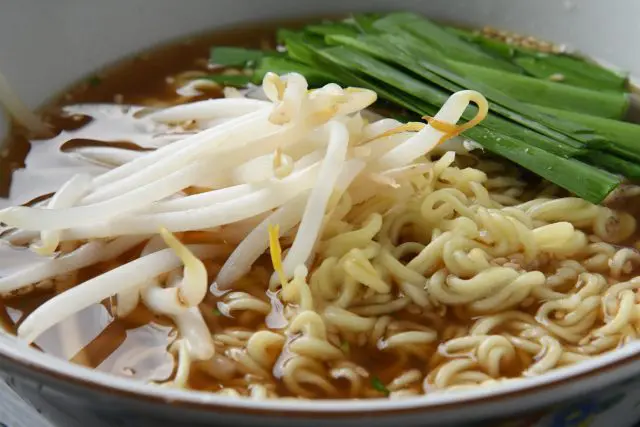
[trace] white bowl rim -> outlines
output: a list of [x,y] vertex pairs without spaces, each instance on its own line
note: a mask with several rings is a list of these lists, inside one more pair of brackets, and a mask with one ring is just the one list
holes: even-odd
[[[616,370],[612,365],[633,363],[640,354],[640,341],[634,341],[616,350],[570,366],[562,367],[539,376],[510,381],[489,387],[479,387],[475,389],[446,392],[436,392],[422,396],[410,397],[394,400],[384,398],[356,400],[338,399],[318,400],[276,399],[259,401],[250,399],[225,396],[213,393],[167,388],[105,373],[68,362],[30,347],[25,342],[5,332],[0,332],[0,358],[5,357],[29,369],[34,369],[67,380],[142,398],[151,398],[173,404],[187,404],[239,410],[254,410],[268,412],[313,413],[317,415],[322,413],[385,412],[424,410],[434,407],[463,404],[494,398],[508,397],[514,393],[535,392],[537,388],[560,385],[578,376],[592,377],[598,375],[597,371],[611,367]],[[640,371],[640,363],[636,363],[634,371]]]

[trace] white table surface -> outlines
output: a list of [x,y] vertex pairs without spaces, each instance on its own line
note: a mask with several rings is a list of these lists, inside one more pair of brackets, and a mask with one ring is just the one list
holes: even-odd
[[53,427],[50,423],[43,419],[40,415],[21,399],[0,379],[0,427]]

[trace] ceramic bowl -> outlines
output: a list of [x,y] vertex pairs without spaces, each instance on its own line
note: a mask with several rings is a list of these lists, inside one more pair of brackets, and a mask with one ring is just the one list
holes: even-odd
[[[571,367],[497,387],[400,400],[334,401],[277,401],[261,402],[226,398],[217,395],[174,390],[138,383],[69,364],[31,349],[13,337],[0,333],[0,371],[9,385],[55,424],[62,427],[169,426],[346,426],[517,426],[560,427],[565,426],[630,427],[640,418],[640,343],[632,344],[602,357]],[[60,0],[56,1],[22,0],[2,3],[0,10],[0,67],[19,95],[33,108],[79,78],[113,61],[165,41],[204,31],[258,21],[369,10],[409,9],[425,13],[434,18],[476,26],[489,25],[562,43],[640,75],[640,55],[636,54],[635,40],[640,39],[640,3],[635,0],[537,0],[412,0],[325,0],[321,2],[297,0],[184,0],[179,2],[172,0]],[[0,135],[7,132],[7,122],[0,117]]]

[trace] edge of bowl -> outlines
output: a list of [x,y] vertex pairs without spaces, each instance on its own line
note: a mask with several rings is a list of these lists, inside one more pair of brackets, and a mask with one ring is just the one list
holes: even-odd
[[567,399],[584,393],[585,388],[583,382],[588,381],[594,384],[594,388],[602,388],[640,374],[640,355],[640,342],[633,342],[610,353],[567,367],[562,367],[539,376],[510,381],[490,387],[481,387],[471,390],[433,393],[428,395],[395,400],[383,399],[349,400],[315,400],[279,399],[260,401],[234,398],[211,393],[165,388],[101,372],[67,362],[29,347],[12,336],[0,331],[0,360],[5,359],[27,370],[35,371],[51,380],[64,382],[79,387],[89,387],[97,391],[121,397],[185,407],[223,412],[239,412],[256,415],[286,415],[291,416],[310,415],[321,418],[347,417],[373,413],[385,415],[402,413],[427,412],[452,409],[482,403],[485,412],[488,404],[504,405],[505,401],[513,400],[523,396],[537,395],[538,399],[528,399],[527,406],[539,406],[558,401],[558,397],[548,391],[565,387],[571,391],[562,396]]

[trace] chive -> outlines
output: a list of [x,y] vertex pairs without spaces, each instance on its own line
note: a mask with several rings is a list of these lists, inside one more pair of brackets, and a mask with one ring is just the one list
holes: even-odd
[[[352,49],[341,46],[322,50],[321,55],[347,68],[351,68],[384,82],[404,92],[419,98],[435,106],[441,106],[451,94],[422,81],[416,79],[386,64]],[[559,155],[572,156],[582,152],[575,146],[560,144],[556,141],[501,118],[491,113],[483,122],[486,126],[531,142]],[[475,115],[475,107],[470,107],[463,116],[468,120]]]
[[[579,196],[594,203],[599,203],[618,185],[620,180],[613,175],[595,168],[576,160],[560,157],[533,144],[527,143],[525,139],[515,138],[507,133],[502,133],[493,129],[489,129],[486,118],[480,125],[466,131],[466,135],[475,140],[489,150],[522,166]],[[384,91],[384,86],[379,84],[372,86],[365,82],[364,86],[377,91],[380,95],[409,109],[421,115],[426,114],[434,115],[438,108],[421,102],[410,96],[403,94],[420,94],[409,90],[420,90],[416,87],[404,88],[401,94],[388,89]],[[341,48],[331,48],[320,52],[327,58],[337,58]],[[379,71],[385,69],[385,64],[368,63],[363,65],[362,69]],[[346,51],[340,59],[344,60],[357,58],[352,52]]]
[[[620,184],[620,179],[612,174],[575,159],[568,159],[546,151],[540,148],[508,135],[499,133],[486,127],[482,122],[480,124],[466,131],[466,135],[488,150],[517,164],[547,180],[592,203],[601,203],[607,195]],[[437,111],[437,107],[425,108],[420,113],[434,115]],[[409,104],[404,105],[411,109],[416,107]]]
[[[537,78],[548,80],[570,85],[582,87],[594,90],[605,90],[620,91],[624,90],[624,86],[620,84],[611,84],[608,82],[603,82],[575,72],[572,72],[556,65],[551,61],[542,59],[534,56],[521,56],[513,59],[513,62],[519,65],[529,74]],[[555,80],[556,76],[559,76],[559,80]]]
[[313,50],[316,48],[320,48],[325,46],[323,38],[310,34],[306,34],[285,30],[279,30],[278,32],[280,41],[287,47],[287,53],[290,58],[308,65],[314,65],[316,61],[317,57]]
[[215,308],[212,310],[212,314],[215,316],[222,316],[222,315],[221,311],[217,308]]
[[490,151],[516,163],[551,182],[592,203],[598,204],[602,202],[608,194],[618,186],[621,180],[615,175],[575,159],[569,159],[552,154],[533,145],[529,145],[508,135],[493,133],[482,126],[477,126],[467,131],[468,136]]
[[304,31],[310,33],[314,35],[323,37],[329,35],[334,35],[339,34],[349,36],[357,36],[359,32],[356,27],[347,23],[341,22],[330,22],[317,25],[309,25],[304,28]]
[[290,60],[321,71],[325,74],[330,75],[333,82],[337,81],[347,85],[357,85],[359,80],[355,78],[330,62],[324,60],[317,54],[317,50],[326,47],[322,38],[311,36],[308,34],[286,30],[279,30],[281,41],[286,48]]
[[[549,119],[535,109],[521,103],[486,85],[463,78],[450,70],[448,64],[427,48],[418,49],[409,42],[395,36],[385,37],[368,36],[355,38],[340,36],[330,36],[327,40],[350,46],[384,60],[398,64],[433,83],[451,92],[467,89],[473,89],[478,91],[495,103],[490,107],[497,113],[528,128],[578,149],[582,144],[574,139],[577,134],[583,142],[596,143],[600,138],[588,135],[589,129]],[[440,101],[436,100],[433,104],[440,105]],[[553,144],[552,150],[556,149],[557,144]],[[417,62],[414,58],[421,58]],[[492,116],[488,120],[495,120]],[[570,154],[564,150],[563,154]]]
[[467,41],[475,44],[479,46],[489,53],[506,59],[511,60],[516,54],[514,46],[491,38],[482,36],[476,29],[471,31],[453,27],[443,27],[449,32]]
[[[590,166],[580,161],[559,156],[510,135],[489,129],[485,120],[477,126],[466,131],[466,135],[475,140],[487,149],[520,165],[542,177],[593,203],[600,203],[621,181],[615,176],[609,173]],[[439,108],[422,102],[413,96],[420,95],[421,91],[420,86],[405,86],[400,90],[392,85],[398,83],[390,79],[392,88],[378,81],[371,85],[370,80],[362,78],[361,85],[376,91],[379,95],[408,109],[420,115],[426,114],[434,115]],[[348,60],[357,60],[359,53],[355,51],[350,51],[344,47],[323,49],[320,53],[325,58],[339,60],[346,64]],[[391,69],[386,64],[377,62],[363,62],[359,71],[367,70],[372,73]],[[410,78],[403,83],[411,83]]]
[[[334,35],[327,31],[306,32],[279,31],[279,39],[286,45],[288,59],[296,64],[301,64],[331,76],[333,81],[344,86],[352,85],[369,88],[377,92],[379,96],[418,115],[435,114],[451,92],[465,86],[451,65],[444,59],[446,67],[438,68],[444,62],[427,54],[417,56],[421,60],[409,63],[407,57],[412,57],[411,48],[415,47],[415,38],[401,28],[395,28],[393,36],[406,38],[404,49],[396,49],[403,62],[342,46],[328,46],[326,42],[335,43],[332,37],[346,36],[345,32]],[[480,124],[466,131],[465,135],[475,140],[489,151],[513,161],[590,202],[598,203],[621,182],[619,177],[597,167],[592,157],[602,147],[594,143],[603,140],[588,127],[561,119],[554,120],[529,106],[525,106],[524,112],[530,111],[531,116],[505,107],[504,117],[496,113],[497,107],[492,105],[493,112]],[[366,22],[359,31],[369,35],[376,35],[387,41],[394,39],[391,35],[383,34],[376,26],[380,20],[375,21],[367,28]],[[609,168],[611,161],[622,162],[623,166],[630,166],[623,156],[605,157],[609,165],[600,160],[600,167]],[[523,120],[518,114],[537,122],[533,117],[542,117],[540,123],[532,123],[531,127],[523,126]],[[425,43],[420,43],[420,47],[432,55],[438,50]],[[474,114],[475,107],[470,107],[463,116],[467,119]],[[325,34],[324,39],[318,36],[319,32]],[[509,113],[514,119],[506,118]],[[502,103],[493,102],[498,105],[504,107]],[[422,61],[425,56],[428,61]]]
[[365,87],[365,82],[361,79],[343,68],[337,66],[333,63],[322,58],[317,52],[327,46],[325,45],[322,38],[316,37],[311,37],[307,34],[286,30],[279,30],[278,32],[292,62],[319,70],[323,73],[331,77],[331,82],[339,82],[345,86],[360,86]]
[[373,82],[369,79],[364,78],[347,69],[332,62],[331,58],[327,58],[319,53],[326,45],[324,46],[316,40],[314,45],[308,43],[301,34],[287,30],[278,30],[281,37],[281,41],[287,48],[289,53],[296,52],[296,55],[290,55],[298,58],[302,58],[306,65],[319,69],[332,76],[332,81],[338,82],[344,86],[354,86],[365,87],[375,91],[379,96],[396,104],[405,106],[410,105],[414,107],[409,109],[419,114],[425,108],[420,108],[415,104],[403,93],[398,93],[392,88],[388,88],[384,83],[378,82]]
[[613,90],[622,90],[626,89],[627,83],[627,75],[606,68],[588,60],[574,56],[564,55],[554,55],[536,52],[531,54],[540,60],[543,60],[549,64],[558,68],[564,74],[574,73],[578,75],[582,75],[591,79],[601,85],[608,84]]
[[390,33],[396,33],[399,31],[405,31],[410,33],[421,40],[450,58],[462,61],[493,68],[515,72],[519,72],[519,68],[509,62],[486,53],[482,49],[451,34],[443,28],[429,20],[417,15],[409,13],[392,13],[374,23],[374,27],[383,32]]
[[[405,62],[401,65],[433,82],[434,73],[459,86],[455,88],[448,87],[449,90],[473,89],[482,92],[493,104],[493,110],[510,119],[552,138],[575,147],[575,140],[591,145],[603,144],[603,139],[584,126],[578,126],[570,122],[554,120],[550,121],[529,107],[504,93],[501,86],[496,86],[494,81],[484,81],[476,75],[468,76],[455,67],[456,62],[446,60],[444,55],[439,55],[409,34],[399,32],[395,34],[387,34],[383,35],[389,42],[387,52],[387,60],[398,62],[401,56],[396,52],[400,50],[405,52]],[[512,75],[516,78],[523,77],[498,70],[492,70],[507,78]],[[407,61],[417,63],[422,70],[410,66]],[[425,75],[425,68],[430,71],[432,75]],[[621,95],[621,99],[625,102],[625,95]]]
[[234,75],[218,74],[203,76],[202,79],[210,80],[223,86],[242,87],[246,87],[252,80],[251,76],[243,74]]
[[586,125],[592,128],[598,133],[606,137],[611,142],[605,148],[614,153],[635,161],[640,162],[640,125],[627,122],[609,119],[552,108],[536,106],[534,107],[545,113],[558,118],[568,120]]
[[622,91],[626,88],[627,76],[623,74],[610,70],[586,59],[571,55],[563,54],[545,53],[506,43],[483,35],[476,31],[467,31],[459,29],[446,28],[452,33],[463,39],[476,44],[487,51],[510,60],[535,77],[547,79],[554,74],[560,74],[564,76],[563,83],[594,89]]
[[590,163],[601,167],[613,173],[618,174],[633,179],[640,179],[640,165],[622,158],[614,154],[595,151],[587,153],[583,158]]
[[435,86],[411,77],[387,64],[384,63],[353,49],[346,47],[340,46],[325,49],[320,52],[320,55],[344,67],[351,68],[390,84],[424,100],[435,105],[442,105],[449,97],[449,93]]
[[380,379],[380,378],[376,376],[372,376],[374,377],[371,377],[371,384],[374,389],[385,394],[385,396],[387,396],[391,393]]
[[597,91],[538,79],[460,62],[455,62],[455,68],[466,77],[479,79],[490,86],[499,87],[502,92],[522,102],[560,109],[569,110],[602,117],[620,119],[625,116],[630,100],[627,93],[607,91]]
[[236,47],[215,47],[210,50],[209,62],[214,65],[232,67],[244,67],[259,60],[265,56],[265,52],[261,51]]
[[383,15],[374,13],[367,13],[365,14],[356,14],[345,20],[344,22],[349,23],[357,29],[359,33],[368,34],[377,32],[374,25],[376,21],[377,21],[383,17]]
[[288,39],[297,37],[299,34],[298,32],[285,28],[279,28],[276,32],[276,40],[279,45],[285,45],[287,40]]

